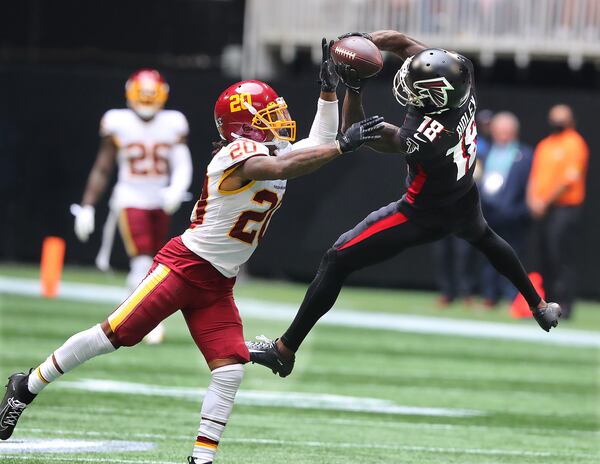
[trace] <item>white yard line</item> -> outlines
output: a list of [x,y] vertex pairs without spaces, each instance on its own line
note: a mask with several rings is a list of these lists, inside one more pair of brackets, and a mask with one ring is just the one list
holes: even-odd
[[[511,456],[530,457],[553,458],[557,457],[566,458],[575,458],[594,459],[600,457],[598,453],[547,451],[535,451],[508,449],[480,448],[455,448],[376,443],[323,442],[319,441],[266,439],[260,438],[245,438],[225,437],[222,442],[236,444],[251,444],[281,446],[308,447],[331,449],[369,449],[440,454],[462,454],[488,456]],[[143,463],[150,464],[172,464],[164,461],[132,460],[107,458],[55,458],[45,455],[44,459],[54,461],[85,462],[99,462],[129,464]],[[26,442],[36,442],[43,446],[44,442],[68,442],[68,440],[41,440],[27,439]],[[6,455],[19,459],[27,459],[28,456],[12,456],[10,452]],[[31,448],[18,452],[32,452]],[[0,443],[0,456],[3,452],[3,447]],[[104,442],[98,441],[96,445],[101,446]],[[56,446],[53,452],[61,452]],[[67,448],[63,452],[74,452]],[[165,434],[165,438],[174,438]],[[54,432],[49,428],[48,433]]]
[[[47,456],[47,454],[43,456],[43,461],[75,463],[96,463],[129,464],[181,464],[181,461],[174,462],[172,461],[162,461],[148,460],[145,458],[141,458],[138,460],[123,459],[115,458],[102,458],[98,457],[94,458],[60,457]],[[5,455],[6,457],[10,456],[10,459],[29,461],[31,460],[31,455],[20,455]],[[2,455],[0,449],[0,456]]]
[[[402,421],[399,417],[392,420],[379,420],[332,418],[333,419],[323,418],[296,417],[291,424],[289,418],[274,414],[269,414],[265,411],[258,416],[254,414],[247,414],[237,411],[235,417],[236,427],[249,428],[254,428],[266,422],[272,425],[277,424],[281,429],[290,428],[295,429],[299,423],[304,424],[322,426],[345,426],[354,428],[361,427],[388,429],[428,430],[441,433],[446,432],[485,432],[508,431],[520,436],[527,435],[546,435],[550,433],[555,433],[564,436],[579,436],[600,439],[600,431],[588,430],[572,430],[548,428],[499,426],[489,425],[452,424],[425,422]],[[18,433],[70,436],[81,436],[105,438],[169,440],[174,439],[189,439],[189,436],[159,433],[120,432],[101,432],[86,430],[69,430],[34,428],[22,428],[17,429]],[[91,412],[95,411],[92,407]]]
[[[296,392],[289,392],[257,391],[241,389],[236,396],[236,404],[254,406],[282,408],[331,410],[336,411],[377,413],[381,414],[442,417],[468,417],[485,415],[481,412],[476,410],[409,406],[399,405],[392,401],[383,399],[364,397],[357,397],[327,394]],[[106,393],[114,393],[166,397],[199,401],[206,393],[205,389],[189,387],[172,387],[108,380],[80,379],[82,380],[57,382],[56,386],[60,388],[72,389]]]
[[595,458],[600,457],[597,453],[583,453],[563,452],[541,451],[533,451],[501,449],[459,448],[436,447],[403,445],[393,445],[361,443],[328,442],[312,441],[301,441],[249,438],[228,438],[223,442],[236,443],[245,443],[284,446],[316,447],[331,448],[383,449],[387,450],[421,452],[440,454],[463,454],[497,456],[521,456],[534,457]]
[[[403,332],[449,335],[469,337],[516,340],[556,345],[588,347],[600,347],[600,332],[558,328],[549,333],[545,333],[533,322],[525,326],[504,323],[461,320],[438,317],[429,317],[400,314],[365,312],[335,308],[319,321],[319,325],[387,330]],[[121,302],[128,295],[125,288],[113,286],[67,282],[62,282],[60,289],[60,298],[71,300],[105,303],[113,305]],[[271,320],[292,321],[297,309],[295,305],[240,298],[237,303],[243,316]],[[40,285],[38,280],[0,276],[0,292],[32,296],[40,296]]]
[[148,451],[154,449],[154,444],[150,442],[137,442],[118,440],[88,440],[57,438],[49,439],[25,438],[23,439],[15,439],[5,442],[0,442],[0,454],[41,453],[100,453],[144,451]]

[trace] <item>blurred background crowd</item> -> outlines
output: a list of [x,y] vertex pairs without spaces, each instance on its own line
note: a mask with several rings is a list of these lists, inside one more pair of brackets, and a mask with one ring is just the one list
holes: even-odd
[[[494,230],[508,242],[520,256],[527,256],[528,246],[538,247],[539,260],[536,266],[543,280],[537,279],[547,293],[562,303],[567,319],[571,315],[577,284],[575,262],[579,221],[585,196],[589,149],[585,140],[576,128],[576,120],[572,108],[565,104],[557,104],[550,108],[548,115],[548,135],[538,142],[534,149],[520,140],[520,119],[510,111],[494,112],[486,108],[478,113],[478,161],[476,175],[480,190],[484,215]],[[449,237],[437,243],[434,248],[438,269],[438,284],[441,292],[440,303],[444,307],[458,298],[463,298],[468,306],[473,304],[472,295],[479,293],[483,298],[483,305],[488,308],[494,308],[501,299],[513,301],[517,294],[515,288],[469,245],[460,239]]]
[[[562,303],[569,313],[576,296],[600,299],[598,280],[600,186],[593,180],[600,175],[600,164],[594,158],[600,147],[597,112],[600,107],[600,0],[247,0],[108,0],[100,2],[24,0],[5,4],[5,23],[0,32],[0,159],[0,190],[3,200],[0,206],[0,260],[36,262],[44,236],[57,235],[67,239],[67,263],[92,265],[101,238],[96,233],[86,245],[75,240],[69,204],[78,202],[97,150],[99,119],[106,110],[125,106],[123,82],[138,67],[158,67],[172,88],[167,107],[183,111],[190,124],[189,144],[194,162],[193,194],[197,195],[216,134],[212,113],[214,101],[222,90],[240,78],[266,78],[286,100],[303,136],[308,130],[317,96],[317,74],[321,37],[331,38],[352,30],[398,29],[432,46],[454,49],[469,56],[475,64],[480,107],[478,118],[478,177],[485,213],[492,226],[516,248],[531,270],[541,273],[546,294]],[[406,170],[402,157],[386,157],[364,150],[313,175],[290,183],[285,207],[276,215],[266,240],[247,267],[251,276],[310,281],[321,255],[337,236],[374,208],[402,195]],[[514,298],[515,291],[461,241],[449,239],[430,247],[431,260],[418,259],[423,250],[411,250],[383,265],[353,275],[352,284],[440,290],[442,304],[480,296],[486,308]],[[394,100],[390,82],[400,63],[389,55],[383,72],[368,84],[365,97],[367,113],[378,113],[399,125],[404,111]],[[187,225],[191,202],[174,215],[171,234],[180,233]],[[124,248],[118,243],[110,263],[117,268],[127,265]],[[106,199],[98,209],[98,224],[107,213]]]

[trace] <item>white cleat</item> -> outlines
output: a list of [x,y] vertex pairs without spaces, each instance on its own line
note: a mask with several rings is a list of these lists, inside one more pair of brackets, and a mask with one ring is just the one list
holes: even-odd
[[161,322],[150,332],[142,339],[146,344],[153,345],[161,344],[163,342],[165,335],[165,328],[163,323]]

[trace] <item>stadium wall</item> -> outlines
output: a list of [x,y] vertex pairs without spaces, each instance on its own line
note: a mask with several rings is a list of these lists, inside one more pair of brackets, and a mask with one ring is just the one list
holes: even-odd
[[[124,106],[123,85],[131,69],[96,67],[9,65],[0,68],[0,87],[4,93],[0,107],[0,192],[3,200],[0,205],[0,260],[37,262],[44,235],[59,235],[67,240],[67,262],[77,264],[91,264],[99,247],[101,225],[107,212],[106,195],[97,215],[97,231],[87,244],[79,243],[73,233],[69,205],[79,201],[98,146],[98,123],[104,110]],[[322,254],[340,234],[373,210],[398,198],[404,191],[405,164],[402,158],[363,150],[335,162],[309,177],[290,181],[284,205],[275,216],[266,236],[248,268],[253,275],[307,281],[311,279]],[[600,227],[600,184],[594,181],[600,176],[600,164],[596,156],[600,151],[600,135],[592,112],[600,106],[600,96],[582,89],[510,87],[479,86],[480,108],[514,111],[521,118],[522,140],[533,145],[546,134],[546,112],[551,105],[560,101],[572,104],[578,117],[580,130],[589,142],[591,151],[587,201],[579,235],[573,239],[579,241],[578,261],[581,294],[600,299],[596,263],[600,253],[598,234]],[[229,82],[216,72],[200,71],[166,71],[172,90],[168,106],[183,111],[189,119],[191,130],[189,141],[195,163],[194,195],[199,192],[204,170],[211,154],[211,143],[216,137],[212,111],[215,98]],[[411,250],[381,265],[366,269],[352,276],[352,284],[417,288],[434,288],[434,268],[430,248],[423,246]],[[274,82],[274,87],[287,99],[293,115],[299,121],[299,136],[307,134],[314,111],[318,89],[314,79],[310,77]],[[391,95],[389,78],[383,77],[369,84],[366,94],[366,111],[383,115],[390,121],[400,124],[404,114]],[[192,203],[188,203],[174,217],[172,235],[179,233],[186,227]],[[125,267],[128,261],[118,239],[112,261],[115,267]],[[537,262],[533,245],[526,259],[532,267]]]

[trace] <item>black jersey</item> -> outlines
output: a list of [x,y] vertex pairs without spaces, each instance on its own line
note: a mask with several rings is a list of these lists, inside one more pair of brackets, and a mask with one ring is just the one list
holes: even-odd
[[408,165],[407,190],[401,201],[410,204],[411,210],[420,210],[439,209],[456,202],[472,188],[474,183],[473,174],[475,168],[477,128],[475,123],[476,97],[472,90],[467,102],[458,108],[435,113],[426,114],[411,106],[399,133],[404,141]]

